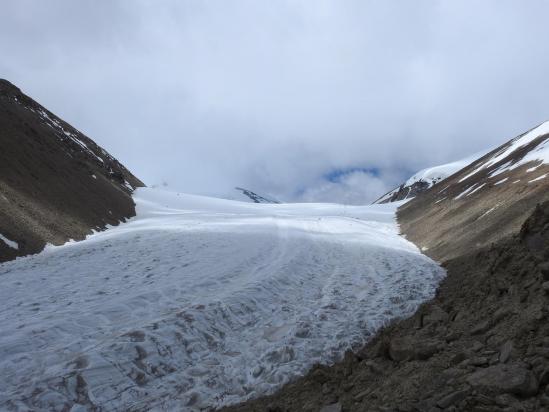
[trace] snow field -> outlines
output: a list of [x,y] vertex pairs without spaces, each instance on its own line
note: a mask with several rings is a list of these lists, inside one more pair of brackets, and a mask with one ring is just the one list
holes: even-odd
[[138,189],[135,195],[138,216],[126,223],[88,237],[85,241],[49,248],[42,253],[0,265],[0,331],[0,410],[56,409],[87,410],[95,406],[109,411],[144,410],[204,410],[271,392],[318,362],[330,363],[340,358],[346,349],[357,347],[390,319],[411,314],[420,303],[432,296],[445,271],[398,234],[394,213],[398,205],[348,206],[329,204],[298,204],[260,205],[165,192],[153,189]]

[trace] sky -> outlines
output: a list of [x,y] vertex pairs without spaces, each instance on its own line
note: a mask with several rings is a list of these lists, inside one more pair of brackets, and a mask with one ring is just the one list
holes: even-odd
[[287,201],[322,201],[360,204],[370,202],[423,168],[452,161],[495,147],[549,118],[549,33],[547,1],[463,0],[370,1],[366,0],[102,0],[3,0],[0,30],[0,75],[100,144],[149,185],[164,183],[178,191],[225,196],[237,185]]

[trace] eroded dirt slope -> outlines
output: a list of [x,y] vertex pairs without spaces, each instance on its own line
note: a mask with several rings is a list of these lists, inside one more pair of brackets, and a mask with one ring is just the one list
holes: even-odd
[[0,236],[0,262],[42,250],[46,243],[61,244],[70,239],[81,239],[93,229],[100,230],[108,224],[114,225],[135,214],[131,193],[133,189],[144,184],[115,159],[90,139],[27,96],[8,81],[0,79]]

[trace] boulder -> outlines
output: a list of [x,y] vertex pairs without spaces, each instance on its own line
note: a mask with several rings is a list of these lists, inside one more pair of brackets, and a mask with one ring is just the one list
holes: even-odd
[[342,407],[340,403],[338,402],[328,405],[325,406],[320,409],[320,412],[340,412],[342,411]]
[[549,281],[549,262],[544,262],[540,264],[539,263],[538,268],[542,274],[544,281]]
[[509,359],[513,350],[513,342],[511,341],[507,341],[506,343],[502,345],[501,350],[500,348],[499,361],[502,363],[506,363]]
[[490,326],[490,322],[488,321],[484,321],[474,326],[470,331],[471,335],[475,335],[482,334],[489,330]]
[[536,394],[538,387],[538,383],[535,377],[531,371],[519,365],[509,364],[499,364],[476,371],[467,378],[467,382],[474,388],[481,392],[493,393],[498,394],[509,393],[525,397],[531,396]]
[[440,399],[437,403],[437,406],[443,409],[447,408],[460,402],[467,397],[468,393],[468,391],[464,390],[459,390],[461,391],[456,391],[449,394]]
[[423,324],[426,325],[439,323],[443,323],[448,321],[449,317],[448,313],[444,311],[441,307],[435,305],[431,307],[430,312],[423,316]]
[[389,355],[392,360],[397,361],[426,360],[438,352],[440,343],[434,340],[421,340],[417,341],[407,338],[396,338],[391,341],[389,347]]

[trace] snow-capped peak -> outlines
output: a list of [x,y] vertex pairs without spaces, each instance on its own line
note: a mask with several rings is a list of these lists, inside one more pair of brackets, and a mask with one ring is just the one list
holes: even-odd
[[398,187],[387,193],[373,203],[386,203],[408,199],[412,198],[462,169],[481,156],[481,154],[475,154],[475,155],[453,162],[424,169],[419,171]]

